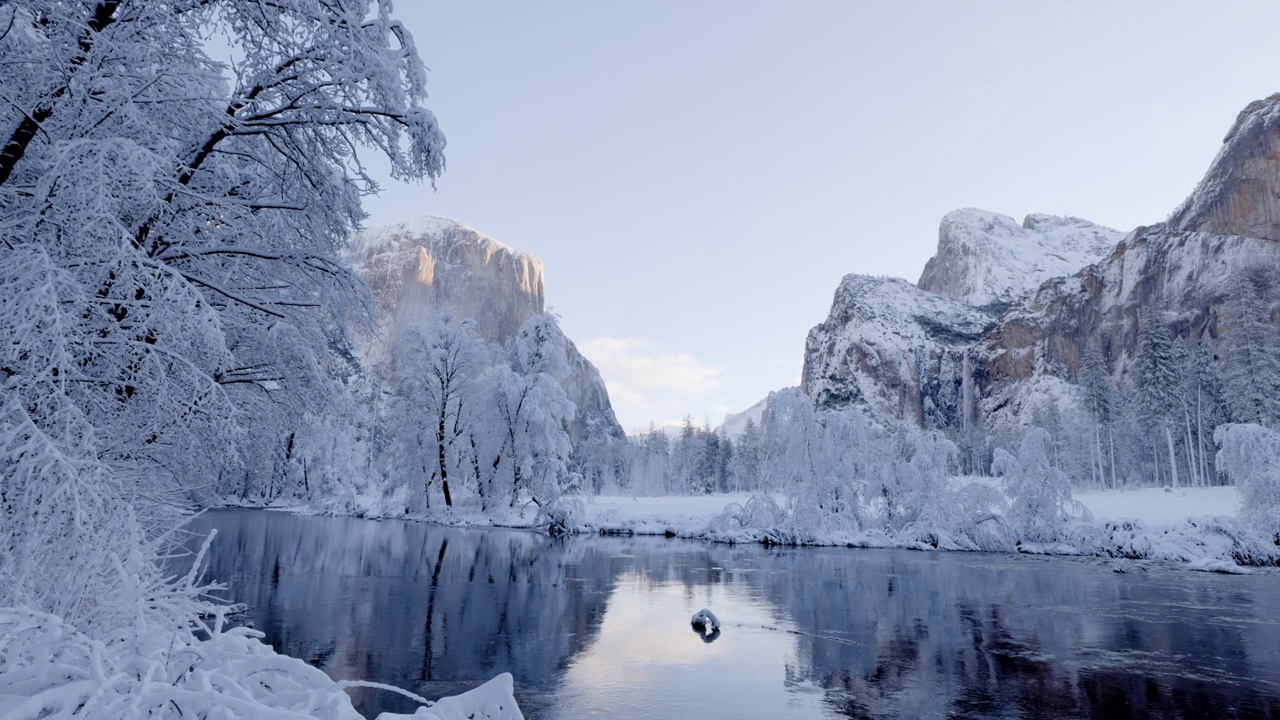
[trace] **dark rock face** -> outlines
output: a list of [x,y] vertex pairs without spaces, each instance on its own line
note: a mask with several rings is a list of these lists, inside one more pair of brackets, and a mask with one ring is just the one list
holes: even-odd
[[[545,310],[543,262],[537,257],[509,247],[456,221],[434,217],[423,217],[389,226],[367,229],[354,242],[352,264],[378,300],[383,338],[393,338],[403,325],[441,305],[450,305],[460,317],[472,319],[480,336],[487,342],[500,344],[512,338],[526,319]],[[622,437],[624,433],[613,412],[606,387],[597,369],[569,342],[567,376],[556,378],[578,409],[571,431],[575,442],[588,437]],[[377,351],[385,356],[392,351],[389,346]]]

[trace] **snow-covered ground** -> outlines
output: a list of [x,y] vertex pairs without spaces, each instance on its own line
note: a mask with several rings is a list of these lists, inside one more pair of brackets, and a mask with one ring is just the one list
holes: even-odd
[[732,503],[745,503],[752,497],[753,493],[689,496],[655,496],[645,497],[600,495],[586,499],[583,524],[601,531],[630,531],[639,534],[664,534],[691,535],[706,531],[712,519],[724,512],[725,507]]
[[[723,512],[730,503],[744,504],[753,496],[752,492],[693,496],[597,496],[586,499],[583,524],[599,530],[614,531],[628,530],[640,534],[664,534],[669,531],[679,535],[694,535],[706,530],[711,521]],[[1139,520],[1151,527],[1179,524],[1191,519],[1235,515],[1239,504],[1236,487],[1227,486],[1170,490],[1157,488],[1079,492],[1073,497],[1088,507],[1097,522]],[[776,500],[783,504],[784,499],[777,495]]]
[[[1239,502],[1235,487],[1168,489],[1148,488],[1080,493],[1075,496],[1094,515],[1090,522],[1077,522],[1065,531],[1062,543],[1019,543],[1016,549],[1030,553],[1105,556],[1127,560],[1146,559],[1187,563],[1190,569],[1220,572],[1248,572],[1238,565],[1274,564],[1280,557],[1265,543],[1242,532],[1235,518]],[[580,531],[666,535],[730,542],[772,541],[857,547],[905,547],[917,549],[1014,549],[1013,545],[998,544],[980,547],[920,528],[896,535],[877,530],[824,532],[808,529],[797,537],[794,526],[781,535],[764,526],[741,527],[726,521],[725,508],[731,504],[747,505],[750,493],[660,497],[602,496],[587,499],[574,524]],[[785,507],[785,498],[776,495],[774,501]]]
[[[797,525],[784,496],[774,495],[771,502],[752,502],[752,492],[690,496],[599,496],[569,499],[560,517],[568,530],[587,533],[661,535],[737,543],[764,542],[811,545],[958,550],[982,550],[1112,557],[1128,560],[1155,560],[1188,563],[1191,569],[1225,571],[1237,565],[1280,565],[1280,554],[1267,539],[1248,530],[1236,519],[1239,502],[1236,487],[1168,489],[1150,488],[1076,493],[1075,498],[1091,512],[1090,521],[1077,520],[1062,529],[1061,542],[1015,542],[1002,517],[991,518],[996,524],[983,526],[977,536],[916,524],[895,533],[879,529],[812,527],[808,517]],[[546,530],[548,520],[530,502],[495,518],[470,507],[437,508],[422,514],[403,514],[403,504],[369,501],[360,516],[414,520],[450,526],[495,526]],[[294,508],[303,513],[346,514],[339,509]],[[990,478],[954,478],[954,483],[994,484]]]
[[1235,486],[1173,489],[1143,488],[1125,490],[1112,490],[1075,493],[1074,498],[1088,507],[1098,521],[1113,521],[1129,519],[1138,519],[1151,526],[1170,525],[1201,517],[1234,516],[1240,506]]

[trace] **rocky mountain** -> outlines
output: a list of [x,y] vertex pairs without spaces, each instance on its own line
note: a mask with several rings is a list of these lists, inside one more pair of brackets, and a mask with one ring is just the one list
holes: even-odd
[[759,427],[768,403],[768,397],[758,401],[743,411],[736,413],[727,413],[722,423],[717,429],[721,434],[735,440],[742,435],[749,421]]
[[997,323],[989,313],[944,296],[925,291],[900,278],[846,275],[836,292],[828,319],[808,332],[801,388],[825,408],[859,404],[870,410],[872,416],[882,420],[905,419],[925,426],[941,426],[961,422],[964,410],[963,383],[969,349]]
[[[481,337],[489,343],[502,343],[512,337],[527,318],[546,309],[542,260],[503,244],[453,219],[425,216],[387,226],[366,229],[355,238],[349,260],[359,276],[368,284],[378,301],[381,338],[393,338],[403,325],[443,304],[451,306],[459,316],[473,320]],[[575,441],[589,437],[623,437],[623,431],[615,418],[605,385],[597,369],[569,341],[568,374],[558,380],[578,409],[573,435]],[[392,346],[385,344],[372,351],[385,359]]]
[[[1132,367],[1141,326],[1154,302],[1162,301],[1168,313],[1162,318],[1176,337],[1206,340],[1219,349],[1225,324],[1220,321],[1224,302],[1240,270],[1280,263],[1280,94],[1249,105],[1238,117],[1207,173],[1190,197],[1164,222],[1136,229],[1115,244],[1113,231],[1075,219],[1032,216],[1020,227],[1007,217],[965,209],[946,216],[940,229],[939,253],[929,263],[913,295],[905,282],[848,275],[837,290],[829,318],[809,333],[802,388],[824,406],[862,403],[882,418],[949,427],[964,421],[967,398],[976,396],[973,409],[989,427],[1017,422],[1035,401],[1059,393],[1076,378],[1087,341],[1098,338],[1114,374],[1124,381]],[[1023,272],[1037,284],[1027,292],[1020,289],[1012,276]],[[1068,251],[1052,252],[1055,237]],[[1114,245],[1094,261],[1089,259],[1107,245]],[[1013,301],[997,318],[1000,302]]]
[[1068,275],[1103,258],[1124,237],[1123,233],[1078,218],[1033,214],[1026,217],[1021,225],[1008,216],[971,208],[949,212],[940,222],[937,252],[927,263],[917,285],[924,290],[942,295],[976,307],[990,306],[1003,307],[1021,299],[1048,279]]
[[1040,377],[1074,379],[1079,369],[1085,345],[1091,337],[1099,338],[1115,374],[1126,379],[1136,354],[1140,328],[1153,301],[1162,300],[1168,310],[1165,319],[1175,337],[1203,339],[1220,350],[1226,323],[1221,322],[1226,298],[1244,270],[1280,267],[1280,132],[1280,94],[1250,104],[1237,118],[1203,180],[1167,221],[1132,231],[1104,260],[1069,277],[1051,280],[1010,310],[980,344],[983,406],[993,423],[1018,415],[1028,397],[1025,386]]
[[481,337],[490,342],[502,342],[515,334],[524,319],[543,310],[545,299],[542,260],[507,246],[455,220],[426,216],[386,226],[367,228],[354,241],[353,267],[374,293],[382,312],[380,319],[401,323],[413,320],[416,313],[447,303],[461,316],[473,320]]

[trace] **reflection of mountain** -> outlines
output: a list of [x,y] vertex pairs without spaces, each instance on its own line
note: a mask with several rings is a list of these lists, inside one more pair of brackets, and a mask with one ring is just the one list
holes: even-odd
[[[653,717],[717,718],[736,700],[732,717],[754,717],[781,705],[782,716],[871,717],[1279,717],[1280,703],[1280,574],[1237,578],[1157,569],[1148,574],[1118,575],[1093,562],[974,554],[765,548],[644,539],[585,537],[559,541],[520,531],[447,529],[408,523],[301,517],[258,511],[214,512],[197,522],[220,530],[208,576],[228,582],[235,598],[251,605],[251,618],[277,648],[318,665],[335,677],[376,679],[431,696],[456,692],[506,670],[517,678],[517,696],[529,719],[626,715],[633,702]],[[706,604],[724,621],[724,637],[706,646],[689,630],[688,615]],[[364,711],[407,707],[385,692],[366,692],[355,698]],[[732,699],[707,694],[707,687],[724,687]]]

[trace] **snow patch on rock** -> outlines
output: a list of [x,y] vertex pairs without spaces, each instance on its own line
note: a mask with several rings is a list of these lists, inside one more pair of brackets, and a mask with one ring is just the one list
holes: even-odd
[[949,212],[940,222],[937,253],[928,261],[917,285],[921,288],[978,307],[1007,305],[1027,295],[1048,279],[1069,275],[1104,258],[1123,237],[1124,233],[1077,218],[1036,214],[1028,215],[1021,225],[1009,216],[972,208]]
[[742,435],[749,420],[758,427],[761,422],[768,403],[768,396],[755,403],[746,409],[738,413],[727,413],[723,422],[717,429],[722,434],[735,440]]

